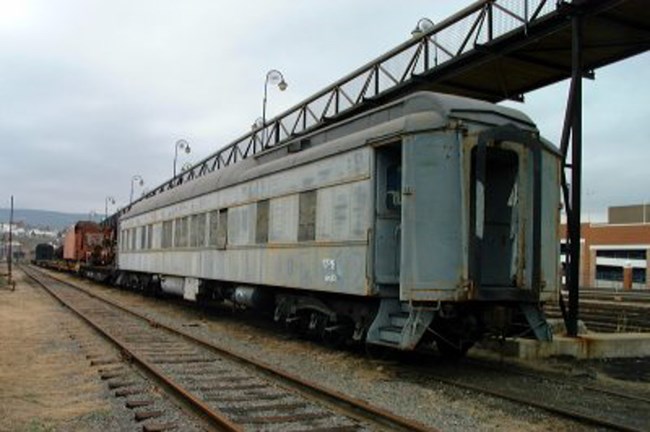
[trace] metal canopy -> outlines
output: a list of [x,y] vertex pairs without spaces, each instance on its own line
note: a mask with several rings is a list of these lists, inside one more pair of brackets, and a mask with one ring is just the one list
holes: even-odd
[[[476,45],[473,50],[437,68],[433,68],[421,76],[427,81],[420,84],[420,89],[447,92],[498,102],[507,99],[522,100],[523,94],[572,77],[572,28],[570,16],[579,15],[582,19],[582,53],[585,76],[591,78],[595,69],[627,58],[650,49],[650,9],[647,2],[642,0],[575,0],[571,3],[559,2],[555,10],[517,29],[483,44]],[[499,3],[482,2],[487,16]]]

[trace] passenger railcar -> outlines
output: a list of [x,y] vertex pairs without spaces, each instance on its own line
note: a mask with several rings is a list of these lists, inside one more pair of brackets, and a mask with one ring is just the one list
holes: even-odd
[[305,332],[339,340],[347,338],[410,350],[421,342],[435,340],[442,350],[461,353],[487,331],[510,332],[523,322],[538,339],[551,337],[539,305],[558,292],[559,274],[560,157],[556,148],[541,139],[533,122],[523,113],[497,105],[455,96],[420,92],[273,148],[134,204],[120,219],[118,239],[118,284],[178,294],[189,300],[229,300],[238,305],[271,311],[276,319]]

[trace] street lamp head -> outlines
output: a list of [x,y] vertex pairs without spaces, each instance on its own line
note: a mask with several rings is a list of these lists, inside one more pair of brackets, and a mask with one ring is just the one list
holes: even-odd
[[144,185],[144,181],[141,175],[137,174],[132,176],[132,182],[133,182],[137,181],[140,186],[142,186]]
[[190,145],[189,144],[186,140],[182,139],[178,139],[176,143],[176,148],[179,149],[183,150],[187,153],[189,154],[191,151]]
[[412,37],[417,38],[422,36],[426,33],[430,31],[435,25],[430,19],[425,17],[418,20],[417,24],[411,33]]
[[285,80],[282,73],[276,69],[272,69],[267,73],[266,78],[266,83],[276,84],[280,90],[283,91],[288,87],[288,83]]

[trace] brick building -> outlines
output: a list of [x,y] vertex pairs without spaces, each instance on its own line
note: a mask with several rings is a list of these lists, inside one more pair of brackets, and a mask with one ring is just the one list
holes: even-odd
[[[625,284],[633,289],[650,289],[650,205],[612,207],[608,208],[608,223],[582,223],[581,228],[581,245],[580,286],[593,287],[608,287],[623,288]],[[562,229],[564,233],[566,228],[563,224]],[[562,246],[563,256],[565,251]]]

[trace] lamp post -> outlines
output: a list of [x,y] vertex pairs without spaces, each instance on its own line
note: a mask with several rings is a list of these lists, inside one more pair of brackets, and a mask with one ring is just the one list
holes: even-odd
[[107,220],[108,216],[108,207],[109,203],[113,205],[116,203],[115,198],[111,196],[107,196],[105,199],[105,217]]
[[[415,27],[411,32],[412,38],[418,38],[429,32],[435,25],[433,21],[428,18],[424,17],[419,19]],[[432,37],[434,48],[434,65],[437,66],[438,64],[437,35],[434,33]]]
[[175,151],[173,169],[173,174],[175,178],[176,176],[176,167],[177,163],[178,151],[179,149],[185,151],[186,154],[190,154],[191,150],[189,143],[185,140],[184,139],[180,139],[176,141],[175,146]]
[[137,181],[141,187],[144,185],[144,181],[142,177],[137,174],[132,176],[131,182],[130,199],[130,204],[133,200],[134,184]]
[[284,91],[288,86],[281,72],[275,69],[272,69],[267,72],[265,79],[264,90],[263,104],[262,111],[262,126],[264,127],[263,138],[266,142],[266,111],[267,103],[268,85],[269,83],[276,84],[280,90],[280,91]]

